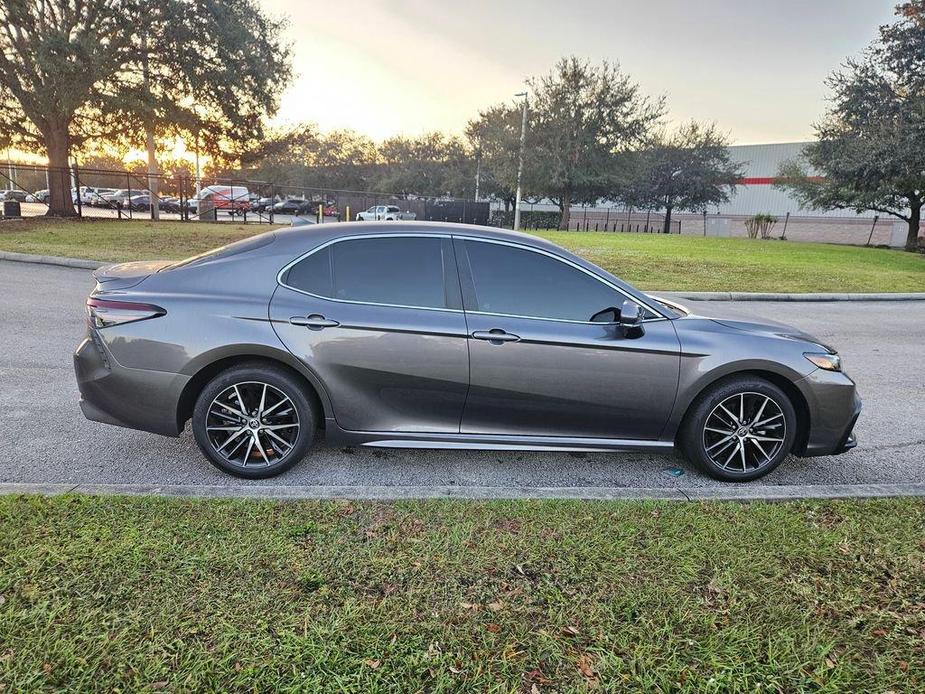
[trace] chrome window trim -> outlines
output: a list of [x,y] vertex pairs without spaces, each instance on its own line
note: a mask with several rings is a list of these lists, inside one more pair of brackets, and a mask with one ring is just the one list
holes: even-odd
[[283,282],[282,277],[292,267],[311,255],[337,243],[354,240],[385,238],[429,238],[452,239],[451,234],[442,234],[403,232],[384,232],[340,237],[329,240],[299,256],[281,269],[276,277],[278,285],[301,294],[326,301],[356,305],[373,306],[454,313],[461,314],[465,312],[460,309],[444,308],[349,300],[319,295],[294,287]]
[[[668,319],[664,314],[644,301],[638,299],[617,286],[574,262],[543,249],[504,240],[470,236],[459,234],[452,234],[453,238],[469,241],[488,243],[507,246],[544,255],[578,270],[622,295],[626,299],[643,306],[655,314],[658,317],[645,319],[641,322],[651,322]],[[502,313],[475,311],[467,311],[472,314],[499,316],[590,325],[609,325],[609,323],[563,319]]]

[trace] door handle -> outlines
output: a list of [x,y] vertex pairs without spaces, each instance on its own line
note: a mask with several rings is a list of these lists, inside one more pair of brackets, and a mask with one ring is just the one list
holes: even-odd
[[520,341],[520,337],[514,334],[508,333],[500,329],[494,329],[487,331],[476,331],[472,333],[471,337],[475,339],[486,340],[493,343],[512,342]]
[[319,314],[314,314],[307,316],[295,316],[290,318],[289,322],[293,325],[306,327],[312,329],[318,330],[329,327],[336,327],[340,325],[339,321],[328,319]]

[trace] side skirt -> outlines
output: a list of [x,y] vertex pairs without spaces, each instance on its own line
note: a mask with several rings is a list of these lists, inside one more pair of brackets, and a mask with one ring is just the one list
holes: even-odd
[[421,432],[359,432],[340,429],[332,419],[327,419],[325,437],[329,445],[347,445],[383,448],[414,449],[502,450],[592,452],[599,451],[668,452],[674,448],[673,442],[661,440],[644,440],[514,435],[489,435]]

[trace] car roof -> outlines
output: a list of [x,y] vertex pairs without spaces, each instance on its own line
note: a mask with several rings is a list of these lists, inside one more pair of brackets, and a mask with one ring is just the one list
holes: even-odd
[[367,235],[412,233],[416,235],[424,235],[445,236],[449,234],[499,240],[552,249],[561,252],[561,248],[537,236],[494,227],[447,222],[417,221],[408,220],[399,222],[348,222],[323,224],[302,232],[297,229],[283,229],[278,231],[283,241],[288,241],[290,237],[297,237],[303,232],[305,236],[291,239],[296,243],[308,247],[305,242],[316,239],[319,244],[333,239]]

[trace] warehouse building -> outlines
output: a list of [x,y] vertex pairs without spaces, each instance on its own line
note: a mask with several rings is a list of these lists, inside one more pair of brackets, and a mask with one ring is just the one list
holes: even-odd
[[[775,185],[780,168],[785,162],[799,158],[808,142],[734,145],[729,148],[732,160],[742,164],[743,176],[727,203],[708,208],[706,214],[673,213],[672,232],[690,235],[747,237],[746,220],[757,214],[770,214],[778,219],[771,232],[772,237],[779,238],[783,235],[789,240],[900,247],[904,246],[907,230],[906,222],[891,216],[869,212],[856,213],[852,210],[826,210],[807,209],[788,191]],[[632,231],[661,230],[662,213],[604,205],[591,208],[573,207],[570,227],[589,230],[600,229]],[[525,205],[524,209],[555,210],[555,205],[538,203],[534,205]]]

